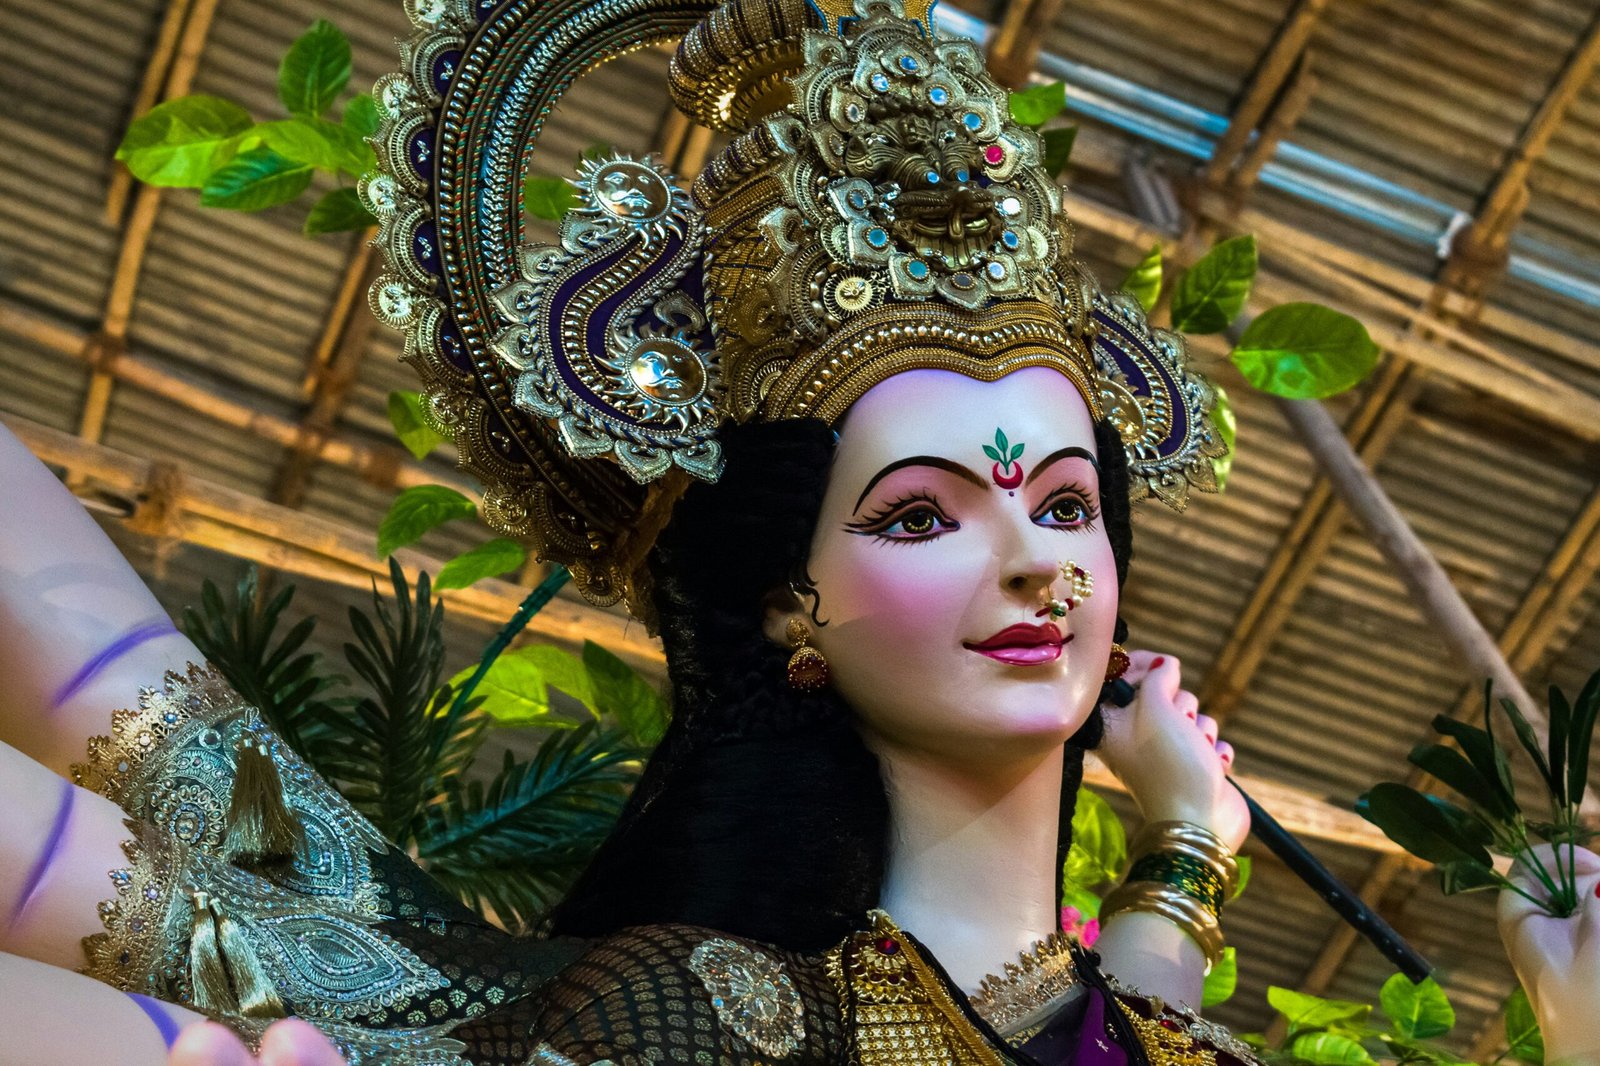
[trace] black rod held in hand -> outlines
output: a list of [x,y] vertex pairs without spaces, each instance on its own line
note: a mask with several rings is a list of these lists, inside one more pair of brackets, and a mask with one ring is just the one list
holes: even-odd
[[[1251,832],[1344,920],[1415,984],[1428,977],[1433,968],[1384,919],[1321,863],[1308,849],[1230,778],[1230,782],[1245,799],[1251,818]],[[1131,702],[1135,694],[1134,686],[1120,679],[1109,684],[1104,693],[1106,703],[1120,707]]]

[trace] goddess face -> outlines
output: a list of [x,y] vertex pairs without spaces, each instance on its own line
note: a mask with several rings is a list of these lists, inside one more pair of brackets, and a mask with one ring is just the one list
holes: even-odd
[[[828,658],[833,685],[858,713],[871,747],[910,749],[938,758],[1009,761],[1063,743],[1088,717],[1100,688],[1113,636],[1118,594],[1113,556],[1100,516],[1099,476],[1090,411],[1071,382],[1053,369],[1025,368],[990,384],[938,369],[909,371],[884,380],[854,405],[844,419],[808,567],[821,599],[811,642]],[[1093,594],[1075,600],[1071,577],[1074,566],[1092,577]]]

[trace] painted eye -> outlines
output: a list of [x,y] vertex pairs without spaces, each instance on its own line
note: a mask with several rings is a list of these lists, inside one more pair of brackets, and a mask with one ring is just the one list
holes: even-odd
[[1094,514],[1083,500],[1076,496],[1068,495],[1056,499],[1036,520],[1042,524],[1069,528],[1083,525],[1094,518]]
[[897,520],[882,530],[883,535],[894,537],[917,538],[954,528],[954,524],[946,524],[935,511],[927,508],[918,508],[903,515]]

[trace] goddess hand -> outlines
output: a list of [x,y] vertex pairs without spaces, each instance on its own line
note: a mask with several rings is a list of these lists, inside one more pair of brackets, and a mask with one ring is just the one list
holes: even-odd
[[[1574,853],[1579,910],[1567,918],[1552,918],[1530,901],[1510,891],[1501,891],[1498,902],[1498,925],[1512,965],[1533,1006],[1544,1037],[1547,1063],[1557,1066],[1600,1063],[1600,1032],[1594,1024],[1596,1006],[1600,1000],[1600,855],[1580,847]],[[1509,874],[1514,882],[1535,898],[1547,898],[1547,892],[1520,863]],[[1542,844],[1533,850],[1548,871],[1556,870],[1554,848]],[[1561,859],[1565,865],[1568,853],[1562,848]]]
[[1217,722],[1199,713],[1196,695],[1182,688],[1180,662],[1173,656],[1135,650],[1130,652],[1131,665],[1123,677],[1138,690],[1135,699],[1125,708],[1105,707],[1105,739],[1096,753],[1124,783],[1147,821],[1182,821],[1199,825],[1217,835],[1230,849],[1237,850],[1249,833],[1250,817],[1242,795],[1225,779],[1235,756],[1231,745],[1217,739]]
[[345,1061],[325,1036],[309,1024],[298,1019],[291,1018],[272,1024],[263,1036],[259,1058],[253,1056],[238,1037],[223,1026],[213,1023],[191,1026],[183,1031],[173,1046],[167,1066],[345,1066]]

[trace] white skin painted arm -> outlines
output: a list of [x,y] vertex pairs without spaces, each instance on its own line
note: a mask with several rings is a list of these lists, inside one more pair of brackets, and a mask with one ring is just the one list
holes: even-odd
[[[1106,737],[1097,753],[1122,780],[1147,821],[1185,821],[1208,828],[1233,850],[1239,849],[1249,831],[1249,815],[1242,797],[1224,778],[1233,761],[1233,747],[1217,739],[1217,723],[1198,712],[1197,697],[1181,687],[1180,664],[1175,657],[1134,650],[1125,679],[1138,687],[1138,697],[1126,708],[1106,708]],[[1197,943],[1174,923],[1153,914],[1125,911],[1105,921],[1097,945],[1105,970],[1126,983],[1171,1002],[1199,1007],[1206,964]]]
[[[82,975],[18,956],[0,953],[0,1032],[6,1036],[0,1047],[0,1066],[161,1066],[169,1055],[162,1029],[131,996]],[[159,1013],[184,1036],[204,1018],[176,1005],[150,1003],[149,1009]],[[190,1060],[189,1066],[202,1062],[233,1065],[232,1059]]]
[[164,672],[201,658],[189,640],[174,632],[143,643],[109,665],[59,707],[52,706],[57,695],[92,658],[131,631],[167,618],[163,609],[99,527],[57,479],[4,426],[0,424],[0,678],[0,739],[61,774],[83,759],[87,737],[106,732],[112,711],[128,702],[141,686],[158,682]]

